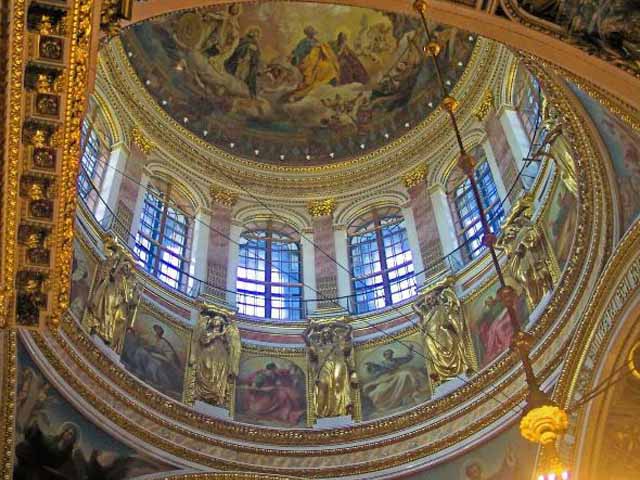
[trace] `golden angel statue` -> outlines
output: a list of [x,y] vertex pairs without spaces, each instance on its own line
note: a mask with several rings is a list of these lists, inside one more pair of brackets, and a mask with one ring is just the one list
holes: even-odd
[[133,260],[123,246],[119,245],[115,238],[109,237],[104,243],[106,257],[97,276],[88,305],[86,322],[91,331],[96,333],[117,353],[121,353],[124,342],[125,332],[132,322],[140,299],[141,285],[137,281],[134,273]]
[[196,332],[191,362],[195,369],[194,382],[194,398],[215,406],[227,407],[229,399],[229,386],[233,384],[239,371],[241,348],[241,340],[237,325],[226,316],[213,310],[206,308],[201,313],[200,329]]
[[461,304],[452,286],[452,279],[448,278],[430,291],[421,299],[412,305],[413,309],[420,318],[420,325],[423,335],[425,351],[427,358],[427,369],[432,380],[438,384],[462,374],[467,374],[473,372],[472,355],[469,349],[470,342],[469,335],[462,310]]
[[325,324],[315,323],[310,324],[302,335],[307,346],[310,362],[315,380],[314,397],[314,405],[317,418],[331,417],[348,415],[353,413],[353,407],[351,398],[352,388],[357,385],[357,378],[352,353],[352,343],[351,339],[352,327],[345,323],[337,321]]
[[529,305],[532,309],[540,302],[545,294],[553,289],[553,282],[550,263],[542,231],[539,226],[531,220],[533,213],[533,199],[530,195],[526,195],[517,201],[508,217],[503,224],[502,233],[496,245],[496,249],[504,252],[507,258],[507,273],[525,293]]

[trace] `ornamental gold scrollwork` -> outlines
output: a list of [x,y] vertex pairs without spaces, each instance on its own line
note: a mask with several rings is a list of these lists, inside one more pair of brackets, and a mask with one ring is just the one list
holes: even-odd
[[205,306],[202,310],[194,337],[190,362],[191,374],[191,389],[190,400],[204,402],[214,406],[223,407],[232,410],[234,384],[239,372],[240,358],[242,348],[239,330],[236,324],[231,317],[218,311],[213,308]]
[[541,227],[531,220],[534,212],[533,203],[533,196],[526,195],[517,201],[502,227],[502,234],[496,245],[496,249],[505,253],[507,260],[506,272],[516,283],[519,288],[523,290],[530,308],[534,308],[542,300],[543,296],[553,290],[553,280],[552,269],[545,241]]
[[108,237],[104,242],[106,258],[103,262],[94,284],[85,317],[85,323],[88,328],[97,335],[118,354],[122,352],[126,330],[132,323],[140,300],[141,284],[137,281],[134,271],[134,262],[130,255],[125,249],[114,237]]
[[303,336],[307,349],[314,385],[312,399],[313,408],[316,418],[334,417],[351,415],[355,412],[353,399],[358,382],[352,350],[352,326],[340,321],[335,321],[330,323],[311,323],[304,332]]
[[448,277],[424,294],[412,307],[420,319],[420,327],[422,331],[426,360],[426,367],[432,381],[437,385],[460,375],[473,373],[476,369],[473,353],[471,347],[471,340],[462,309],[461,303],[453,287],[455,278]]

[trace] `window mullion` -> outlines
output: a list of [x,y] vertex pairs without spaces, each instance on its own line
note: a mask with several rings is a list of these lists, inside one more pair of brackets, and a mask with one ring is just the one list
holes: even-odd
[[161,199],[162,205],[159,234],[158,237],[158,246],[159,244],[158,253],[154,261],[153,272],[156,273],[159,271],[160,258],[162,254],[163,248],[164,234],[166,226],[166,222],[168,213],[168,199],[170,195],[171,191],[171,184],[167,184],[167,191],[164,199]]
[[271,318],[272,312],[271,313],[272,284],[271,286],[272,278],[272,251],[273,241],[272,243],[273,233],[268,231],[265,241],[265,311],[265,318]]
[[376,225],[376,240],[379,252],[379,257],[381,265],[381,272],[383,280],[383,287],[385,299],[385,305],[391,305],[391,293],[390,284],[388,276],[388,269],[386,259],[386,255],[384,247],[384,243],[382,234],[382,230],[379,217],[375,219]]

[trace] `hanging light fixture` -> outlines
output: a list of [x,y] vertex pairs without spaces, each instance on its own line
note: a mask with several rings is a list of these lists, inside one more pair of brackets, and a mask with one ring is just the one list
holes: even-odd
[[559,457],[556,447],[557,439],[566,432],[568,425],[567,412],[554,402],[540,388],[533,369],[529,354],[532,344],[531,335],[521,330],[516,307],[517,295],[514,289],[506,284],[495,249],[497,238],[490,229],[481,199],[474,173],[477,160],[465,150],[455,113],[460,105],[457,99],[450,95],[438,62],[438,57],[442,49],[441,45],[434,39],[429,28],[426,17],[428,6],[426,0],[415,0],[413,6],[420,16],[426,36],[427,42],[423,49],[425,55],[432,59],[436,75],[442,94],[442,107],[448,113],[456,138],[459,149],[458,167],[463,171],[470,184],[484,234],[482,241],[489,251],[498,279],[500,287],[497,293],[497,297],[507,310],[514,335],[511,347],[519,355],[525,375],[528,391],[526,410],[520,424],[520,432],[524,438],[541,446],[541,452],[537,480],[568,480],[571,474]]

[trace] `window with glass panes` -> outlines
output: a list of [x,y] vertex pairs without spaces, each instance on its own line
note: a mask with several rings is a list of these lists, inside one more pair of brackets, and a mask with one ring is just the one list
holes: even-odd
[[135,251],[142,266],[149,272],[168,285],[176,289],[184,291],[189,287],[188,264],[188,247],[190,239],[192,219],[177,203],[172,195],[172,185],[158,182],[161,186],[150,184],[147,188],[143,203],[140,221],[140,226],[136,236]]
[[85,119],[82,125],[81,134],[81,147],[82,155],[80,161],[81,166],[78,177],[77,184],[78,195],[91,207],[93,207],[98,198],[98,192],[100,188],[105,168],[108,161],[107,154],[107,150],[103,145],[97,132],[89,120]]
[[[479,210],[471,186],[470,180],[466,179],[454,190],[454,199],[458,220],[458,234],[464,251],[469,259],[475,258],[481,254],[485,248],[482,243],[483,230],[480,219]],[[490,230],[495,234],[499,233],[502,221],[505,215],[489,165],[487,161],[483,161],[476,167],[475,176],[484,210],[486,214]]]
[[364,313],[400,302],[415,295],[416,289],[413,261],[403,217],[397,208],[373,210],[349,226],[348,239],[355,313]]
[[240,239],[236,286],[236,299],[239,313],[249,316],[287,321],[294,321],[302,319],[302,292],[300,247],[297,234],[289,228],[268,223],[267,225],[250,229],[244,232]]
[[519,90],[517,94],[517,108],[525,131],[530,142],[534,141],[540,127],[540,118],[541,92],[538,80],[530,74],[522,67],[519,68]]

